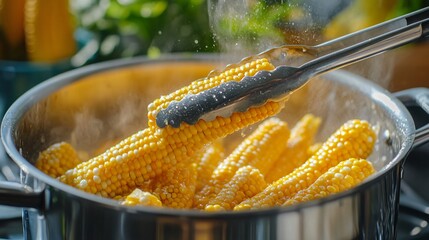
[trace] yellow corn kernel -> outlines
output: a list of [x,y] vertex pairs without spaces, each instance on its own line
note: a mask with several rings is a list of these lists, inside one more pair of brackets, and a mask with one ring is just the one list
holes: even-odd
[[152,189],[154,195],[158,196],[164,206],[172,208],[178,208],[183,209],[192,207],[193,200],[195,192],[196,182],[196,164],[178,164],[162,175],[161,175],[154,179],[154,183]]
[[[61,181],[84,191],[112,198],[129,194],[131,191],[158,176],[164,175],[178,163],[188,164],[193,155],[206,144],[278,113],[283,107],[283,102],[268,102],[262,106],[251,108],[244,112],[237,112],[226,118],[218,117],[212,121],[199,120],[196,124],[192,125],[184,123],[178,128],[168,126],[160,130],[153,121],[157,112],[175,98],[165,97],[161,101],[156,100],[149,108],[149,127],[125,139],[109,149],[104,153],[85,162],[68,171],[60,177]],[[239,67],[232,72],[229,70],[220,77],[212,77],[209,85],[196,89],[201,90],[213,87],[230,78],[237,79],[245,74]],[[266,61],[260,64],[260,60],[256,60],[255,67],[257,71],[274,67]],[[173,94],[181,93],[182,98],[195,87],[186,87]],[[199,86],[200,80],[190,86]]]
[[73,147],[68,143],[64,142],[60,142],[52,145],[47,149],[40,153],[35,165],[38,169],[52,177],[56,178],[62,175],[68,170],[73,168],[82,162],[77,153]]
[[362,158],[366,159],[371,153],[376,140],[376,136],[368,122],[361,120],[350,120],[339,129],[324,143],[319,151],[302,165],[291,173],[272,183],[260,193],[251,198],[244,201],[235,207],[234,210],[254,209],[274,206],[283,204],[289,198],[299,191],[306,188],[316,181],[316,179],[330,168],[336,165],[340,162],[352,158]]
[[265,177],[267,182],[270,183],[288,174],[301,165],[312,155],[308,155],[307,149],[310,147],[314,140],[316,134],[320,125],[321,119],[310,114],[306,114],[292,129],[291,132],[291,136],[287,142],[287,146],[281,155],[279,159],[277,159],[271,168],[267,173]]
[[300,191],[291,198],[286,201],[283,205],[285,206],[318,199],[340,192],[350,189],[358,185],[369,176],[375,172],[374,168],[370,162],[364,159],[357,159],[353,158],[342,162],[331,168],[325,173],[320,176],[314,183],[307,188]]
[[264,179],[264,177],[257,168],[256,168],[249,165],[242,167],[236,172],[231,181],[226,184],[215,198],[210,200],[205,208],[206,211],[231,210],[238,204],[244,200],[252,197],[263,190],[267,185]]
[[286,123],[276,118],[272,118],[265,121],[232,152],[214,171],[211,177],[209,184],[203,187],[200,192],[197,193],[194,202],[194,207],[200,209],[204,209],[209,200],[213,198],[218,194],[225,184],[229,182],[239,168],[248,165],[258,168],[263,175],[270,168],[272,164],[279,156],[283,150],[290,133]]
[[198,191],[204,186],[208,184],[211,176],[214,170],[224,158],[225,153],[223,152],[225,151],[221,141],[215,141],[206,148],[199,160],[197,167],[197,178],[196,191]]
[[322,146],[322,143],[316,143],[312,145],[307,149],[307,155],[310,156],[314,155]]
[[148,192],[140,190],[141,189],[136,188],[132,193],[128,195],[122,203],[122,205],[133,206],[141,205],[144,206],[150,206],[161,207],[162,205],[161,201],[158,198],[158,197]]

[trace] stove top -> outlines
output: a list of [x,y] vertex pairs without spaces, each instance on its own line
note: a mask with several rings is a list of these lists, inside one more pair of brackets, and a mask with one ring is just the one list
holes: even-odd
[[[418,240],[429,239],[429,192],[426,185],[429,181],[429,143],[412,150],[408,157],[404,169],[404,176],[401,185],[401,191],[399,215],[397,229],[397,240]],[[23,231],[21,213],[21,209],[0,206],[0,239],[23,239]],[[9,181],[18,181],[17,174],[13,174],[18,172],[18,168],[5,157],[5,153],[3,148],[0,143],[0,181],[8,180]],[[408,108],[414,117],[417,128],[429,122],[429,116],[418,108]]]

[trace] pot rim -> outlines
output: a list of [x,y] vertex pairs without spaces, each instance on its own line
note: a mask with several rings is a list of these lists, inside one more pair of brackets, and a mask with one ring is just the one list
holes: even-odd
[[372,82],[352,73],[342,70],[338,70],[333,73],[326,74],[330,78],[357,90],[382,105],[396,117],[395,120],[404,128],[400,129],[407,138],[402,142],[399,151],[389,164],[375,174],[371,176],[358,186],[346,191],[323,198],[286,207],[279,206],[265,209],[247,210],[236,212],[229,211],[215,212],[208,212],[190,209],[183,210],[177,209],[136,206],[131,207],[119,205],[117,201],[85,192],[63,183],[45,174],[24,158],[14,144],[13,134],[18,121],[34,104],[47,97],[55,91],[87,76],[101,72],[115,69],[143,64],[153,64],[171,62],[201,61],[212,62],[220,59],[219,55],[209,54],[169,54],[156,59],[152,59],[145,57],[139,57],[128,59],[119,59],[90,65],[63,73],[47,80],[30,89],[15,101],[5,114],[0,127],[1,139],[7,153],[21,170],[29,174],[49,186],[63,191],[72,196],[101,204],[106,207],[137,214],[154,214],[158,216],[199,218],[203,219],[226,218],[245,218],[249,216],[271,216],[275,214],[291,212],[335,201],[358,192],[378,182],[381,178],[404,160],[406,156],[411,149],[415,138],[415,128],[413,119],[403,104],[388,91]]

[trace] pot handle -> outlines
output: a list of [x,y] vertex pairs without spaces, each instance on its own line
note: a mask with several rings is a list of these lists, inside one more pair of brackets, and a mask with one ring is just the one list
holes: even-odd
[[[429,88],[413,88],[394,93],[394,96],[400,100],[406,107],[418,106],[423,110],[429,115]],[[429,141],[429,123],[427,123],[421,127],[416,129],[415,134],[415,139],[413,147],[417,147]]]
[[0,181],[0,205],[5,205],[17,207],[34,208],[38,209],[42,209],[44,201],[44,196],[43,191],[39,192],[35,192],[32,188],[29,187],[16,182]]
[[15,173],[18,169],[18,167],[12,166],[13,162],[9,159],[6,152],[4,151],[3,146],[0,145],[0,158],[1,174],[5,175],[5,180],[0,179],[0,205],[5,205],[17,207],[34,208],[38,209],[42,209],[44,205],[44,191],[36,191],[30,187],[16,182],[17,178]]

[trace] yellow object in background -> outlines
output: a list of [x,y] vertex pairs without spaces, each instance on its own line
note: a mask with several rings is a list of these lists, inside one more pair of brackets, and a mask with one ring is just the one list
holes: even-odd
[[74,32],[74,26],[72,17],[69,11],[69,4],[68,0],[57,0],[53,1],[39,0],[27,0],[25,7],[25,27],[26,41],[28,52],[28,57],[30,61],[41,62],[52,62],[67,58],[73,55],[76,50],[76,44],[73,36]]
[[25,48],[24,21],[24,10],[25,0],[0,0],[0,59],[4,59],[17,60],[25,58],[26,53]]
[[325,39],[333,39],[371,26],[377,24],[386,20],[390,17],[393,10],[398,0],[355,0],[345,9],[337,15],[335,17],[326,27],[324,33]]
[[24,42],[24,8],[25,0],[0,0],[0,28],[2,29],[7,45],[13,48],[17,47]]

